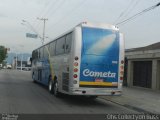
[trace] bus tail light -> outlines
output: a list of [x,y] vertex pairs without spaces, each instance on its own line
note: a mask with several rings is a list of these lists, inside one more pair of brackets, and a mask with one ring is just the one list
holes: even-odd
[[75,61],[74,66],[77,67],[78,65],[77,61],[76,63]]
[[124,60],[121,60],[120,70],[119,75],[120,73],[120,78],[118,78],[122,81],[123,81],[124,69]]
[[123,77],[124,71],[120,71],[120,75],[122,75]]
[[73,77],[76,78],[78,77],[77,74],[74,74]]
[[120,80],[123,80],[123,77],[120,77]]
[[75,60],[77,61],[79,59],[76,55]]
[[75,81],[74,79],[73,84],[77,84],[78,83],[76,79]]
[[78,69],[76,68],[75,67],[74,72],[78,72]]
[[124,66],[120,66],[121,70],[124,70]]
[[124,60],[121,60],[121,64],[124,64]]

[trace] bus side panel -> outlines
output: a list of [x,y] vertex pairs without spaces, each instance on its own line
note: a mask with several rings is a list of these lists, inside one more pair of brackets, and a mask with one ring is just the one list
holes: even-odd
[[47,86],[48,86],[48,82],[50,73],[49,61],[48,58],[45,58],[43,61],[43,65],[42,69],[43,67],[42,72],[42,83]]
[[[120,46],[119,50],[120,48],[119,52],[120,56],[119,57],[119,73],[118,77],[119,75],[118,84],[119,82],[118,87],[121,91],[122,89],[123,80],[120,80],[120,76],[121,77],[123,78],[123,74],[121,74],[124,73],[124,62],[122,65],[121,61],[124,61],[125,51],[124,38],[124,36],[121,32],[120,35]],[[122,71],[122,73],[120,72]]]
[[[82,34],[81,27],[79,26],[75,28],[73,32],[73,36],[72,39],[73,37],[72,44],[71,53],[70,60],[70,64],[69,62],[70,66],[70,76],[69,74],[70,78],[70,86],[71,90],[73,87],[74,89],[79,88],[79,84],[80,80],[79,82],[80,70],[81,56],[82,40]],[[79,70],[76,72],[74,72],[75,67],[77,69]],[[74,76],[75,73],[78,77],[76,78],[72,77]],[[74,66],[74,63],[78,63],[78,66]],[[75,57],[78,57],[78,60],[75,60]],[[76,84],[73,83],[73,81],[76,81]]]
[[48,58],[42,58],[44,59],[35,60],[33,61],[32,68],[32,74],[34,74],[34,80],[41,83],[45,85],[48,85],[48,80],[50,73],[49,63]]
[[54,73],[57,78],[58,84],[59,92],[66,93],[64,92],[68,92],[69,87],[68,84],[68,78],[69,80],[68,76],[69,72],[68,74],[68,68],[69,70],[68,65],[68,60],[69,62],[68,56],[70,56],[66,54],[64,55],[64,54],[62,55],[54,56],[53,60],[55,61],[53,64]]

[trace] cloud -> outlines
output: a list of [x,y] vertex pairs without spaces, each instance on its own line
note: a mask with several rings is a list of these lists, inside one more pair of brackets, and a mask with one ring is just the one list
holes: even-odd
[[1,13],[0,12],[0,17],[7,17],[7,16]]

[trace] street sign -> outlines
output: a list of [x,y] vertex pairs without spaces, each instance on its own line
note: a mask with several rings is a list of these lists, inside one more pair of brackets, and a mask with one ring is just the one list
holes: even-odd
[[37,38],[39,36],[36,34],[26,33],[26,37],[33,38]]

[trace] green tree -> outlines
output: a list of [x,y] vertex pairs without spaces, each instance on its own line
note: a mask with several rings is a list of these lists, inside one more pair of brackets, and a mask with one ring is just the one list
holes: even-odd
[[4,62],[3,61],[3,59],[4,61],[7,56],[7,48],[3,47],[5,46],[0,46],[0,63]]

